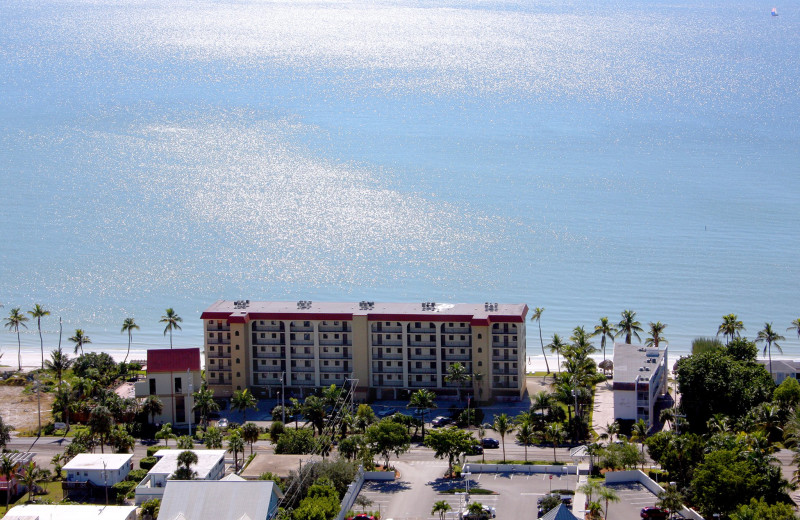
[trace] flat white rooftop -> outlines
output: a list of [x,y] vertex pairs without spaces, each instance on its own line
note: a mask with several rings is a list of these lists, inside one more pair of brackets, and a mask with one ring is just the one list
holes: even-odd
[[104,506],[82,505],[56,505],[30,504],[13,507],[5,516],[3,520],[112,520],[136,520],[136,506]]
[[640,381],[649,381],[658,367],[659,367],[667,352],[667,348],[661,348],[645,347],[640,345],[622,344],[614,343],[614,359],[613,378],[615,385],[621,383],[634,383],[637,379]]
[[198,462],[192,465],[192,470],[197,473],[197,478],[202,479],[208,477],[212,470],[220,461],[225,459],[226,450],[192,450],[166,449],[155,452],[155,456],[159,458],[158,462],[150,469],[149,474],[160,474],[171,475],[176,471],[178,455],[184,451],[192,451],[198,456]]
[[105,465],[105,469],[109,471],[114,470],[118,470],[130,463],[133,454],[98,454],[85,453],[77,455],[62,468],[68,470],[103,470]]

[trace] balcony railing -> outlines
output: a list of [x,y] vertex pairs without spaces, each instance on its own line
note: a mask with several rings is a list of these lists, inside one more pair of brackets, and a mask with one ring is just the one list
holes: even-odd
[[285,343],[279,338],[255,338],[253,342],[256,345],[282,345]]
[[497,375],[518,375],[519,373],[519,369],[507,368],[503,368],[499,369],[492,369],[492,374]]
[[446,361],[469,361],[472,357],[468,354],[446,354],[446,353],[442,355],[442,359]]
[[284,355],[280,352],[274,352],[267,351],[263,352],[257,352],[254,357],[255,358],[270,359],[279,359],[284,357]]
[[314,358],[314,354],[310,352],[309,353],[303,352],[291,352],[291,355],[290,353],[292,359],[312,359]]
[[231,370],[231,366],[229,365],[213,365],[209,364],[207,368],[208,371],[226,372],[230,372]]
[[372,359],[377,360],[402,360],[403,358],[402,353],[396,353],[388,354],[384,353],[382,354],[373,354]]
[[315,368],[312,366],[294,366],[290,368],[292,372],[314,372]]
[[433,387],[437,386],[435,381],[412,381],[408,386],[418,388],[422,387],[423,388]]
[[223,324],[219,325],[215,323],[214,324],[208,323],[206,329],[209,332],[229,332],[230,330],[230,325],[228,324]]
[[323,366],[319,368],[321,372],[330,373],[350,373],[349,367],[343,366]]
[[409,360],[435,360],[437,355],[433,354],[409,354]]
[[492,356],[492,361],[496,361],[501,362],[505,361],[510,362],[514,362],[518,361],[518,356],[514,355],[499,355],[497,356]]
[[226,338],[208,337],[206,342],[210,345],[230,345],[231,341],[231,340]]
[[336,325],[329,324],[327,325],[319,324],[318,327],[319,332],[351,332],[351,328],[349,324],[345,323],[344,324]]
[[402,386],[402,380],[385,380],[381,383],[379,383],[377,378],[373,378],[373,386],[382,387],[398,387]]
[[435,347],[436,345],[435,339],[434,341],[427,340],[423,340],[419,341],[409,340],[409,341],[408,345],[412,347]]
[[373,372],[382,373],[402,373],[403,371],[403,367],[387,367],[385,366],[380,368],[373,366]]
[[215,351],[208,350],[207,353],[207,357],[210,359],[230,359],[232,355],[231,353]]
[[409,373],[418,374],[433,374],[437,373],[437,372],[436,368],[428,368],[430,367],[423,368],[409,367]]

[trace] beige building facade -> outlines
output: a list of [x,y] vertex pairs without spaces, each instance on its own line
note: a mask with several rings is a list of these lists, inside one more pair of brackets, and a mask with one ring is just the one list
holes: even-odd
[[147,358],[146,380],[135,383],[135,397],[144,398],[150,395],[155,395],[160,399],[163,405],[163,411],[153,419],[156,424],[170,423],[175,427],[192,427],[195,423],[194,400],[193,393],[200,389],[202,382],[200,348],[179,348],[174,349],[148,349]]
[[421,388],[431,389],[441,395],[455,395],[459,389],[457,384],[445,380],[450,365],[459,361],[473,377],[471,384],[461,387],[462,394],[475,396],[479,401],[521,398],[525,388],[525,320],[528,309],[525,304],[471,304],[354,302],[350,303],[315,302],[253,302],[245,301],[217,301],[203,313],[206,380],[217,396],[230,396],[234,391],[247,388],[259,396],[277,396],[283,381],[287,394],[304,396],[323,386],[344,384],[347,379],[358,379],[356,398],[361,399],[405,399],[409,393]]

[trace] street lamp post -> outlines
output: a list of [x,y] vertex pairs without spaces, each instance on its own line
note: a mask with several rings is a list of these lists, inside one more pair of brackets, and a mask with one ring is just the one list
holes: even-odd
[[285,370],[281,374],[281,401],[282,421],[285,425]]

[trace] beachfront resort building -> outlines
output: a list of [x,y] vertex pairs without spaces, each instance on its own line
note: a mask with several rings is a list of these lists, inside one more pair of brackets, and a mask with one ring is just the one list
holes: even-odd
[[520,399],[525,389],[526,316],[528,309],[525,304],[498,304],[388,303],[366,302],[339,303],[302,301],[296,302],[254,302],[244,301],[218,301],[202,313],[207,380],[217,396],[230,396],[234,391],[249,388],[255,395],[275,397],[281,391],[282,381],[288,395],[304,396],[323,386],[341,385],[349,378],[358,380],[356,399],[406,399],[409,393],[421,388],[431,389],[440,395],[457,395],[459,384],[445,380],[450,365],[459,361],[474,378],[461,389],[483,401],[494,399]]
[[196,472],[195,480],[219,480],[223,478],[225,471],[224,459],[226,450],[196,450],[164,449],[157,451],[154,455],[158,460],[154,466],[150,469],[145,477],[135,488],[135,503],[138,505],[155,498],[161,499],[167,486],[173,482],[170,478],[178,468],[178,455],[184,451],[191,451],[197,455],[198,459],[197,463],[191,465],[191,469]]
[[193,393],[199,389],[202,381],[201,374],[201,361],[199,348],[178,348],[174,349],[151,349],[147,351],[146,379],[135,384],[135,397],[144,398],[150,395],[156,395],[163,404],[163,411],[154,418],[154,423],[170,423],[174,426],[183,427],[192,425],[197,421],[193,412],[194,402]]
[[658,399],[668,394],[667,348],[656,348],[637,345],[614,343],[614,369],[613,380],[614,402],[614,415],[617,420],[637,421],[642,418],[652,428],[658,418],[654,416]]

